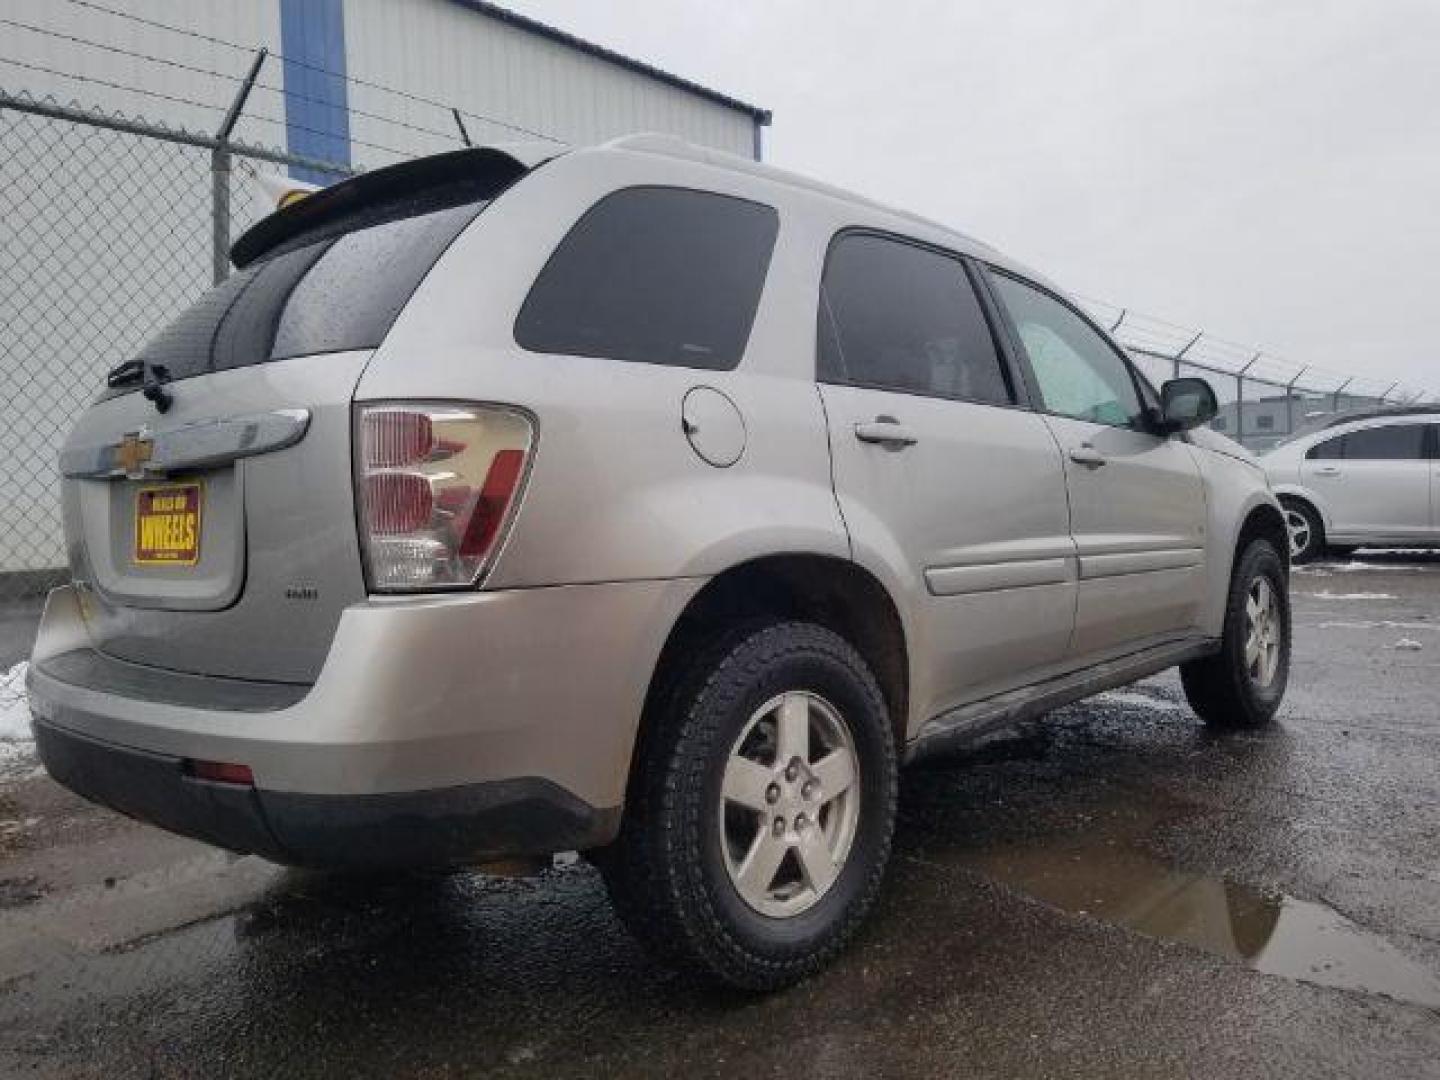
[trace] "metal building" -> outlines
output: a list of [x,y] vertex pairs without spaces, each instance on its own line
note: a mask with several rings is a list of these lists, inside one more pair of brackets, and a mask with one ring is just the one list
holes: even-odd
[[[401,159],[475,143],[540,138],[578,146],[638,131],[666,133],[737,154],[759,156],[768,112],[480,0],[0,0],[0,329],[0,599],[40,590],[64,572],[55,465],[59,442],[115,366],[228,270],[227,242],[275,204],[269,178],[282,173],[324,183]],[[245,103],[229,136],[218,136],[246,86]]]
[[757,159],[769,112],[481,0],[95,0],[0,0],[7,55],[30,66],[0,65],[0,84],[201,131],[214,130],[217,110],[228,105],[250,64],[249,52],[263,46],[275,55],[261,68],[259,90],[236,132],[237,138],[327,160],[366,166],[453,146],[456,133],[448,108],[459,109],[475,142],[541,136],[580,146],[637,131],[658,131]]

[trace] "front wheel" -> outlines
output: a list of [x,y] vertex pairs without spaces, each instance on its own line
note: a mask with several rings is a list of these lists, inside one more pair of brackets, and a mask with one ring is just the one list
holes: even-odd
[[1232,576],[1221,647],[1216,654],[1180,666],[1182,684],[1192,708],[1209,725],[1221,728],[1256,728],[1270,721],[1279,707],[1287,684],[1291,650],[1291,625],[1287,574],[1281,556],[1267,539],[1255,539],[1243,551]]
[[826,628],[804,623],[781,623],[738,630],[692,661],[651,718],[620,839],[597,859],[619,914],[631,932],[664,958],[739,988],[772,989],[791,983],[817,970],[841,949],[875,900],[888,857],[897,801],[896,753],[885,703],[869,667],[849,644]]
[[1286,499],[1282,501],[1289,542],[1290,559],[1292,564],[1299,564],[1319,559],[1326,554],[1326,546],[1323,523],[1314,508],[1302,501]]

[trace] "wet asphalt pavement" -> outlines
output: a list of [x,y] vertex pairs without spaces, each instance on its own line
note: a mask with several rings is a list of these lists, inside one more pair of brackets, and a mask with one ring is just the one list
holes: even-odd
[[0,784],[0,1076],[675,1076],[1440,1076],[1440,556],[1384,555],[1302,569],[1295,581],[1295,663],[1281,721],[1261,733],[1216,737],[1198,726],[1171,674],[1063,711],[957,758],[908,772],[889,883],[867,929],[837,965],[805,986],[764,999],[692,985],[648,960],[612,917],[597,876],[584,862],[558,867],[531,881],[457,876],[369,880],[294,873],[185,842],[88,806],[26,769]]

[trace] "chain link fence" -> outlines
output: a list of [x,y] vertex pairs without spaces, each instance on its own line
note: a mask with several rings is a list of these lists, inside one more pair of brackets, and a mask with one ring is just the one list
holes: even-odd
[[[323,180],[338,180],[361,169],[0,91],[0,360],[0,602],[39,594],[66,576],[56,468],[59,447],[73,421],[92,400],[108,369],[128,357],[226,270],[228,241],[274,207],[257,182],[260,172],[297,168]],[[1088,302],[1092,314],[1115,334],[1154,381],[1195,373],[1209,379],[1223,405],[1214,427],[1257,450],[1266,449],[1318,414],[1375,404],[1401,404],[1422,399],[1420,391],[1295,366],[1205,334],[1097,302]],[[244,105],[241,92],[231,116]]]
[[147,338],[210,286],[225,262],[227,243],[273,207],[256,181],[259,173],[299,167],[334,181],[357,171],[348,167],[0,91],[0,398],[0,602],[37,594],[66,577],[56,466],[59,447],[73,422],[95,396],[108,369],[135,353]]
[[1221,410],[1211,426],[1258,453],[1268,450],[1310,422],[1327,415],[1357,409],[1417,404],[1435,400],[1425,391],[1396,382],[1328,372],[1315,366],[1302,365],[1187,327],[1097,301],[1082,300],[1092,316],[1125,347],[1141,370],[1156,384],[1175,377],[1202,377],[1215,389]]

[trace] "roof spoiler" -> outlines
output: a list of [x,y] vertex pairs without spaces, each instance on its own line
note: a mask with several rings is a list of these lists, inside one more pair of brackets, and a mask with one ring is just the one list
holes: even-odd
[[230,250],[231,260],[238,269],[271,255],[368,226],[496,196],[540,164],[563,153],[567,147],[549,143],[519,142],[463,149],[419,158],[363,173],[299,199],[260,220],[237,239]]

